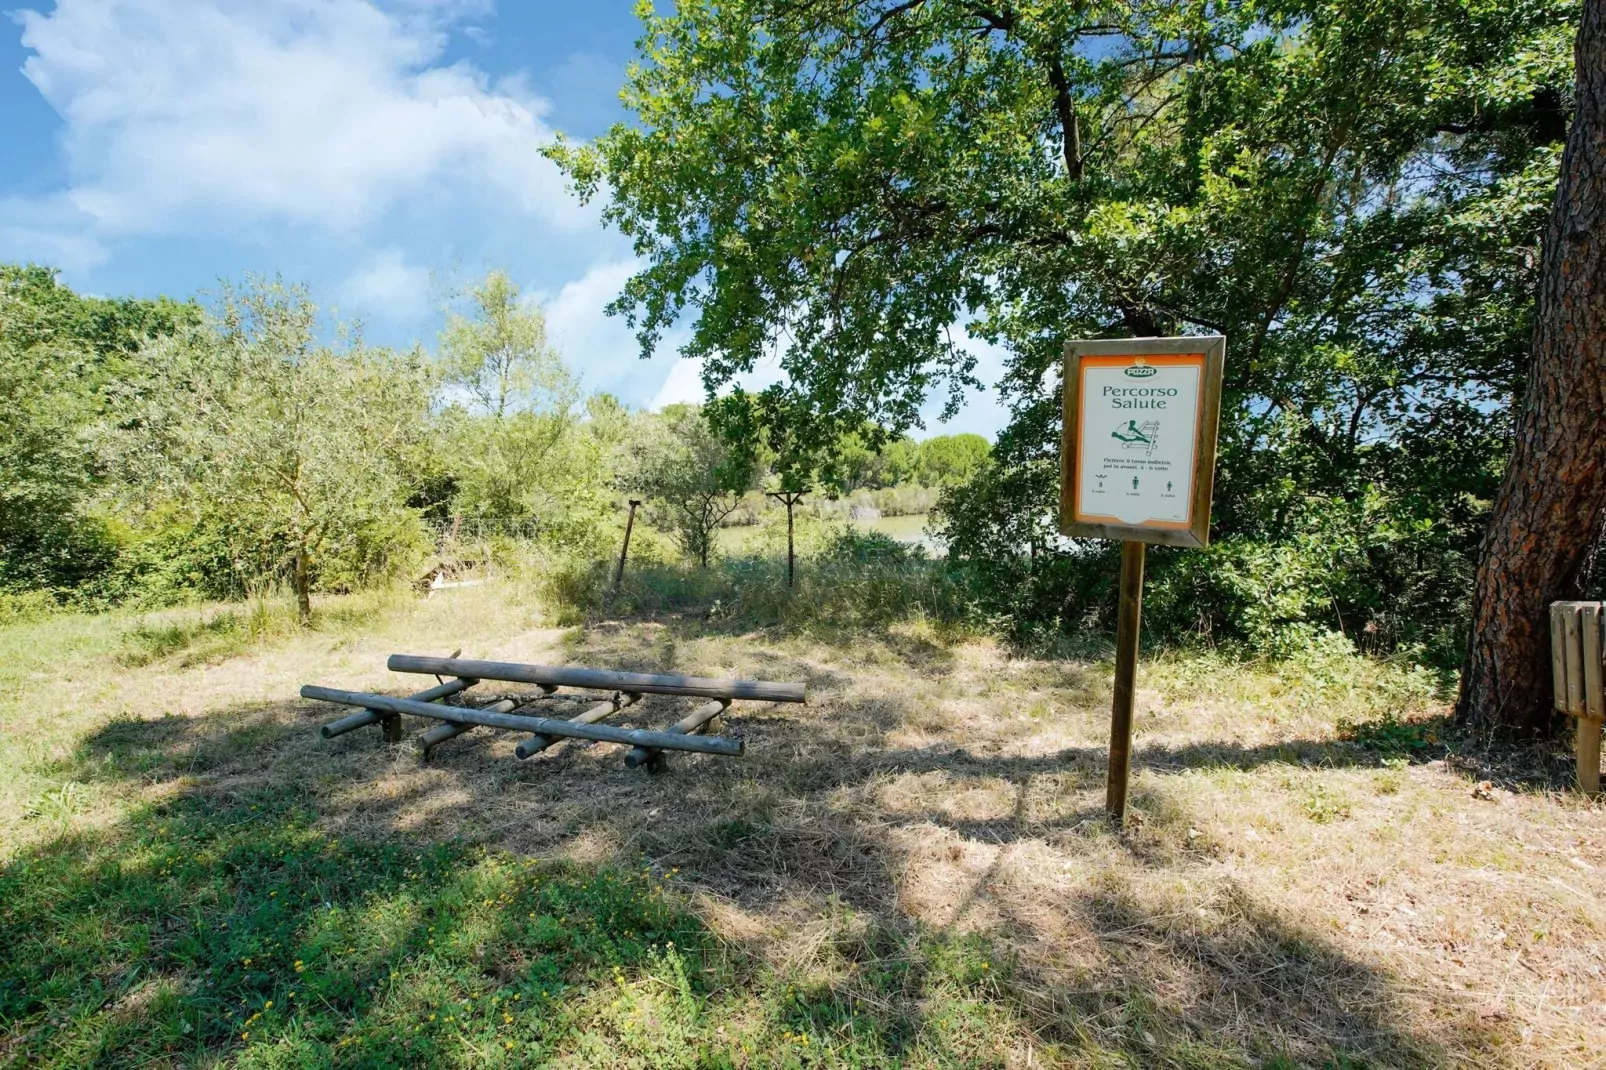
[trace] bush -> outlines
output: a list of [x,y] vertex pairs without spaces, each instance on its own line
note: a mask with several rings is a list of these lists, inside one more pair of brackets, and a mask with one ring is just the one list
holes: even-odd
[[549,555],[526,563],[535,596],[554,609],[560,624],[605,614],[655,616],[691,615],[733,625],[792,628],[809,631],[879,627],[916,618],[951,627],[965,627],[973,616],[973,601],[966,576],[926,557],[919,547],[902,545],[884,535],[849,530],[832,532],[819,550],[799,556],[795,588],[787,588],[784,557],[771,553],[722,557],[711,568],[639,558],[633,551],[620,592],[612,592],[613,562],[585,561],[570,555]]
[[[1163,641],[1219,644],[1252,656],[1289,657],[1323,634],[1339,633],[1364,653],[1403,656],[1449,670],[1461,657],[1475,543],[1468,525],[1416,516],[1409,501],[1385,496],[1374,488],[1352,499],[1308,497],[1290,506],[1280,532],[1218,533],[1205,550],[1149,547],[1144,600],[1144,634]],[[975,575],[977,597],[985,613],[1013,635],[1113,628],[1120,554],[1115,543],[1063,538],[1057,528],[1058,473],[1051,452],[1029,463],[986,469],[975,481],[946,491],[935,516],[952,564]]]
[[927,558],[923,548],[917,545],[903,543],[881,532],[864,530],[848,527],[835,532],[823,548],[822,558],[825,562],[864,565],[874,564],[904,566],[916,561],[924,562]]
[[57,598],[48,590],[35,590],[34,591],[0,592],[0,626],[37,620],[47,616],[58,608]]

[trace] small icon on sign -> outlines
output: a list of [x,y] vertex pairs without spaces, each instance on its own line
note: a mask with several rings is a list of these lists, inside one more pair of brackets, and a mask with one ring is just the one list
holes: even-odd
[[1152,456],[1158,443],[1159,420],[1151,420],[1139,425],[1136,420],[1129,419],[1124,427],[1118,427],[1111,432],[1111,437],[1122,443],[1122,448],[1129,450],[1143,450],[1147,454]]
[[1168,493],[1172,491],[1173,483],[1172,481],[1168,480],[1166,485],[1166,489]]
[[1134,476],[1132,480],[1133,489],[1135,490],[1138,489],[1139,483],[1139,477]]

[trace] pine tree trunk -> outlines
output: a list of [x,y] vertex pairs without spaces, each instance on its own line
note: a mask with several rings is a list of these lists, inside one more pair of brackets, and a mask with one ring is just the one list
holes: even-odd
[[1513,453],[1492,512],[1475,581],[1469,649],[1462,673],[1457,718],[1483,732],[1522,736],[1547,735],[1557,727],[1551,708],[1547,604],[1580,596],[1589,581],[1606,517],[1606,0],[1587,0],[1575,48],[1577,103],[1562,162],[1559,186],[1543,253],[1531,363],[1526,389],[1516,423]]

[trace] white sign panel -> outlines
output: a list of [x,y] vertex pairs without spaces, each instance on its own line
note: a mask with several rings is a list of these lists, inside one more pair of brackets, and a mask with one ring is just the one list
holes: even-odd
[[1187,527],[1191,521],[1195,457],[1201,406],[1203,360],[1180,363],[1122,362],[1105,364],[1094,358],[1084,361],[1076,517],[1080,521],[1106,520],[1134,526],[1158,522]]
[[1061,531],[1067,535],[1194,547],[1207,546],[1225,347],[1224,338],[1194,337],[1085,340],[1066,343],[1061,481]]

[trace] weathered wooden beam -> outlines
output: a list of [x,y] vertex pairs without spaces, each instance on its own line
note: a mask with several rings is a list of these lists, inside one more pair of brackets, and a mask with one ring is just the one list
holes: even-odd
[[580,724],[569,721],[451,707],[386,696],[307,685],[301,689],[302,697],[361,707],[381,712],[417,715],[455,723],[478,725],[563,737],[587,739],[631,745],[739,756],[743,753],[743,741],[723,737],[689,736],[657,731],[619,728],[597,724]]
[[[641,695],[617,692],[613,697],[584,711],[575,717],[569,719],[571,723],[590,724],[601,720],[639,701]],[[518,744],[514,754],[520,759],[526,759],[548,748],[558,741],[557,737],[543,734],[537,734]]]
[[1606,673],[1603,669],[1603,606],[1600,602],[1560,601],[1550,604],[1550,614],[1554,701],[1555,709],[1577,719],[1574,727],[1575,771],[1576,785],[1581,792],[1593,795],[1600,791],[1602,724],[1606,711]]
[[1119,583],[1118,610],[1110,745],[1107,778],[1107,813],[1118,831],[1124,828],[1129,783],[1136,673],[1141,626],[1141,606],[1146,543],[1128,540],[1122,542],[1122,566]]
[[[322,738],[330,739],[368,725],[384,723],[387,715],[370,709],[322,726],[319,731]],[[474,685],[477,680],[460,678],[449,681],[407,697],[413,701],[426,702],[456,694]]]
[[[429,730],[417,737],[416,743],[422,760],[428,760],[434,748],[447,741],[472,730],[478,726],[452,723],[448,722]],[[517,704],[511,699],[499,701],[481,708],[489,712],[512,712]]]
[[613,590],[616,595],[620,591],[632,532],[635,513],[642,501],[632,499],[628,501],[629,511],[621,552],[613,583]]
[[[666,733],[676,735],[691,735],[699,733],[711,722],[720,716],[731,705],[730,700],[716,699],[700,707],[668,729]],[[660,771],[663,765],[663,757],[659,748],[637,746],[628,753],[625,760],[627,767],[634,768],[645,765],[653,772]]]
[[395,654],[388,659],[388,669],[396,672],[464,676],[472,678],[634,693],[685,695],[697,697],[802,703],[807,700],[804,684],[635,673],[573,667],[552,667],[523,664]]
[[1606,715],[1606,682],[1603,671],[1603,626],[1606,622],[1602,604],[1584,604],[1579,612],[1581,668],[1583,691],[1582,710],[1575,724],[1575,778],[1580,791],[1589,795],[1599,794],[1600,788],[1602,722]]

